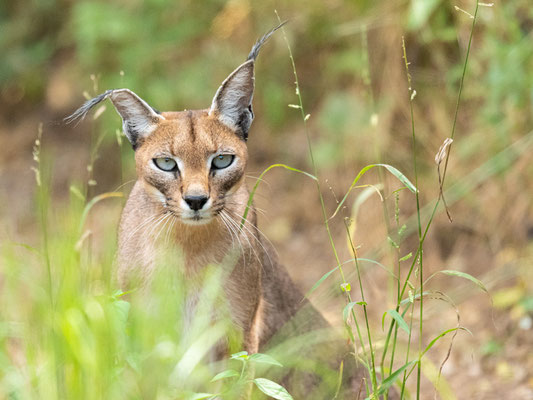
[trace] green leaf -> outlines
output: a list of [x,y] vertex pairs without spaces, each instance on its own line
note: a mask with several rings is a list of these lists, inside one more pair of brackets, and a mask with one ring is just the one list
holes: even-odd
[[437,272],[438,273],[446,274],[447,275],[460,277],[471,281],[472,282],[482,290],[488,294],[489,293],[487,289],[483,283],[479,280],[471,275],[470,274],[459,271],[451,270],[442,270]]
[[356,259],[360,262],[362,261],[364,262],[368,262],[378,266],[388,273],[391,277],[398,279],[397,277],[389,268],[382,264],[374,260],[365,258],[358,258]]
[[[411,291],[410,290],[408,298],[403,299],[400,303],[400,305],[404,305],[409,303],[413,303],[415,299],[416,300],[418,300],[420,298],[420,294],[419,293],[415,294]],[[434,292],[425,292],[424,291],[423,296],[427,296],[433,293]]]
[[399,249],[399,245],[389,236],[387,238],[389,242],[394,248]]
[[403,224],[398,231],[398,235],[401,236],[402,236],[406,229],[407,229],[407,225],[405,224]]
[[417,191],[416,187],[410,182],[408,178],[395,168],[387,164],[370,164],[363,168],[356,177],[353,181],[350,187],[345,195],[330,218],[331,220],[339,212],[351,191],[352,191],[361,177],[369,170],[375,167],[381,167],[385,168],[393,175],[411,191],[411,192],[416,193]]
[[422,356],[426,354],[433,346],[437,341],[447,334],[451,332],[459,330],[463,330],[469,332],[466,328],[462,327],[456,327],[444,331],[434,338],[428,345],[424,351],[423,350]]
[[384,322],[386,314],[388,314],[398,323],[399,327],[400,327],[405,330],[408,334],[410,334],[410,330],[408,325],[402,317],[396,310],[392,309],[391,310],[387,310],[383,315],[382,320],[382,329],[384,329]]
[[342,283],[340,286],[342,291],[345,292],[349,292],[351,291],[351,287],[350,283]]
[[337,266],[323,275],[313,286],[305,295],[306,298],[310,296],[310,294],[314,292],[322,283],[325,280],[334,272],[340,267],[338,266]]
[[80,219],[79,230],[81,232],[85,223],[85,221],[90,211],[94,205],[103,200],[108,198],[119,197],[124,197],[123,193],[119,192],[107,192],[109,193],[104,193],[97,196],[90,200],[86,205],[82,213],[82,215]]
[[290,171],[297,172],[305,175],[316,181],[318,179],[313,175],[304,171],[288,166],[284,164],[273,164],[266,168],[260,175],[257,179],[255,184],[252,190],[251,190],[247,204],[241,220],[240,229],[241,229],[245,222],[250,208],[252,204],[255,193],[264,175],[269,171],[274,168],[282,168],[286,169]]
[[76,197],[82,201],[84,201],[86,200],[85,196],[81,193],[80,189],[74,185],[71,185],[70,188],[70,192],[76,196]]
[[411,252],[398,260],[401,262],[405,261],[411,258],[412,256],[412,252]]
[[392,386],[400,374],[401,374],[409,367],[417,362],[416,360],[405,364],[385,379],[379,387],[377,393],[373,393],[371,396],[364,399],[367,400],[378,398],[387,390]]
[[342,359],[341,362],[339,369],[337,385],[335,393],[334,400],[338,398],[342,385],[342,379],[343,375],[344,363]]
[[233,370],[226,370],[221,372],[211,379],[211,382],[214,382],[223,379],[235,377],[239,377],[240,375],[237,371]]
[[432,14],[442,1],[443,0],[412,0],[410,5],[410,9],[408,13],[408,17],[407,28],[410,30],[416,30],[420,29],[427,24]]
[[249,356],[249,360],[260,363],[274,365],[282,367],[283,365],[272,357],[268,355],[260,353],[256,353]]
[[246,351],[240,351],[242,352],[235,353],[230,356],[230,359],[235,359],[243,361],[248,359],[248,352]]
[[363,301],[360,301],[356,302],[351,302],[346,305],[343,310],[343,319],[345,323],[347,322],[349,315],[350,311],[352,310],[355,305],[360,305],[365,306],[368,304],[367,303]]
[[202,400],[210,398],[215,395],[214,394],[208,393],[193,393],[186,397],[187,400]]
[[260,390],[267,395],[275,399],[282,400],[293,400],[293,397],[280,385],[274,382],[267,379],[261,378],[257,378],[253,381],[258,388]]

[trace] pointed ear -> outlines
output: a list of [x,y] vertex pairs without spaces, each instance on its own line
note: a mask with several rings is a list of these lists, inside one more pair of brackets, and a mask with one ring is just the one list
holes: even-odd
[[217,116],[220,121],[227,126],[235,131],[243,140],[247,139],[249,129],[253,120],[252,101],[254,89],[254,61],[252,58],[241,65],[229,75],[216,92],[210,109],[209,114]]
[[71,115],[65,119],[68,124],[79,119],[84,119],[88,112],[95,106],[107,98],[111,100],[123,122],[123,130],[135,150],[141,141],[153,132],[159,122],[165,119],[136,94],[128,89],[117,89],[115,90],[109,90],[102,94],[88,101]]
[[127,89],[119,89],[112,92],[110,98],[123,121],[123,131],[135,149],[139,141],[150,135],[157,126],[160,121],[165,119],[143,100],[133,92]]

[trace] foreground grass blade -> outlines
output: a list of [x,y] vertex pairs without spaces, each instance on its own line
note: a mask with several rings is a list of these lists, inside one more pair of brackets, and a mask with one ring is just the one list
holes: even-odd
[[365,306],[368,304],[367,303],[363,301],[360,301],[356,302],[351,302],[346,305],[343,310],[343,319],[345,323],[347,323],[350,313],[354,306],[357,305]]
[[383,315],[382,320],[382,329],[384,329],[384,323],[386,315],[388,314],[397,322],[399,327],[406,331],[409,335],[410,334],[410,330],[408,325],[404,319],[402,317],[396,310],[392,309],[386,311]]
[[240,227],[242,228],[247,218],[248,213],[253,201],[254,196],[257,189],[264,175],[269,171],[274,168],[282,168],[286,169],[290,171],[297,172],[305,175],[316,181],[318,179],[313,175],[304,171],[279,163],[271,165],[263,171],[257,179],[251,192],[250,193],[247,205],[242,218]]
[[306,298],[308,298],[323,282],[324,281],[334,272],[339,269],[339,266],[337,266],[323,275],[313,286],[305,295]]
[[122,192],[107,192],[109,193],[104,193],[97,196],[90,200],[87,204],[84,209],[81,217],[80,220],[79,230],[81,231],[85,223],[87,217],[90,211],[94,205],[103,200],[109,198],[118,197],[122,197],[124,196]]
[[330,218],[331,219],[335,217],[343,205],[347,198],[350,193],[355,187],[360,178],[368,171],[373,168],[377,167],[381,167],[385,168],[393,175],[413,193],[417,193],[417,188],[409,180],[405,175],[395,168],[387,164],[370,164],[363,168],[356,177],[345,195],[341,201],[333,214]]
[[408,368],[418,362],[415,360],[405,364],[389,376],[383,381],[379,387],[378,391],[365,399],[365,400],[369,400],[376,399],[387,391],[394,383],[399,376]]
[[480,280],[469,274],[464,272],[453,270],[440,270],[430,276],[426,281],[426,283],[432,278],[439,273],[447,275],[452,276],[460,277],[471,281],[472,282],[483,291],[488,294],[489,294],[488,290],[485,286]]
[[256,353],[249,356],[249,360],[259,363],[274,365],[281,367],[283,367],[283,365],[275,359],[272,357],[266,354],[260,353]]
[[253,381],[258,388],[264,393],[269,396],[275,399],[282,400],[293,400],[293,397],[280,385],[274,382],[264,378],[257,378],[253,380]]
[[458,330],[463,330],[470,333],[470,332],[467,328],[463,327],[456,327],[444,331],[434,338],[427,346],[423,352],[422,351],[421,357],[427,353],[434,345],[436,342],[447,334]]
[[239,377],[240,375],[237,371],[233,370],[226,370],[221,372],[211,379],[211,382],[214,382],[219,380],[224,379],[235,377]]

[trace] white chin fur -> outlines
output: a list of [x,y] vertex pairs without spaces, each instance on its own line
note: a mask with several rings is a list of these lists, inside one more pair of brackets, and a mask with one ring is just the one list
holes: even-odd
[[183,218],[183,217],[179,219],[185,224],[193,226],[205,225],[213,221],[213,217],[209,217],[190,218]]

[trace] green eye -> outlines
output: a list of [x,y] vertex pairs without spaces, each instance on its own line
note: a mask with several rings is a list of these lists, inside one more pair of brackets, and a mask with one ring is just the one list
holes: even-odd
[[166,157],[164,158],[157,158],[153,159],[153,161],[158,168],[164,171],[170,172],[178,170],[177,169],[177,164],[175,160],[171,158]]
[[215,169],[222,169],[226,168],[231,165],[235,157],[234,155],[226,154],[220,154],[222,155],[218,155],[213,159],[212,163],[212,167]]

